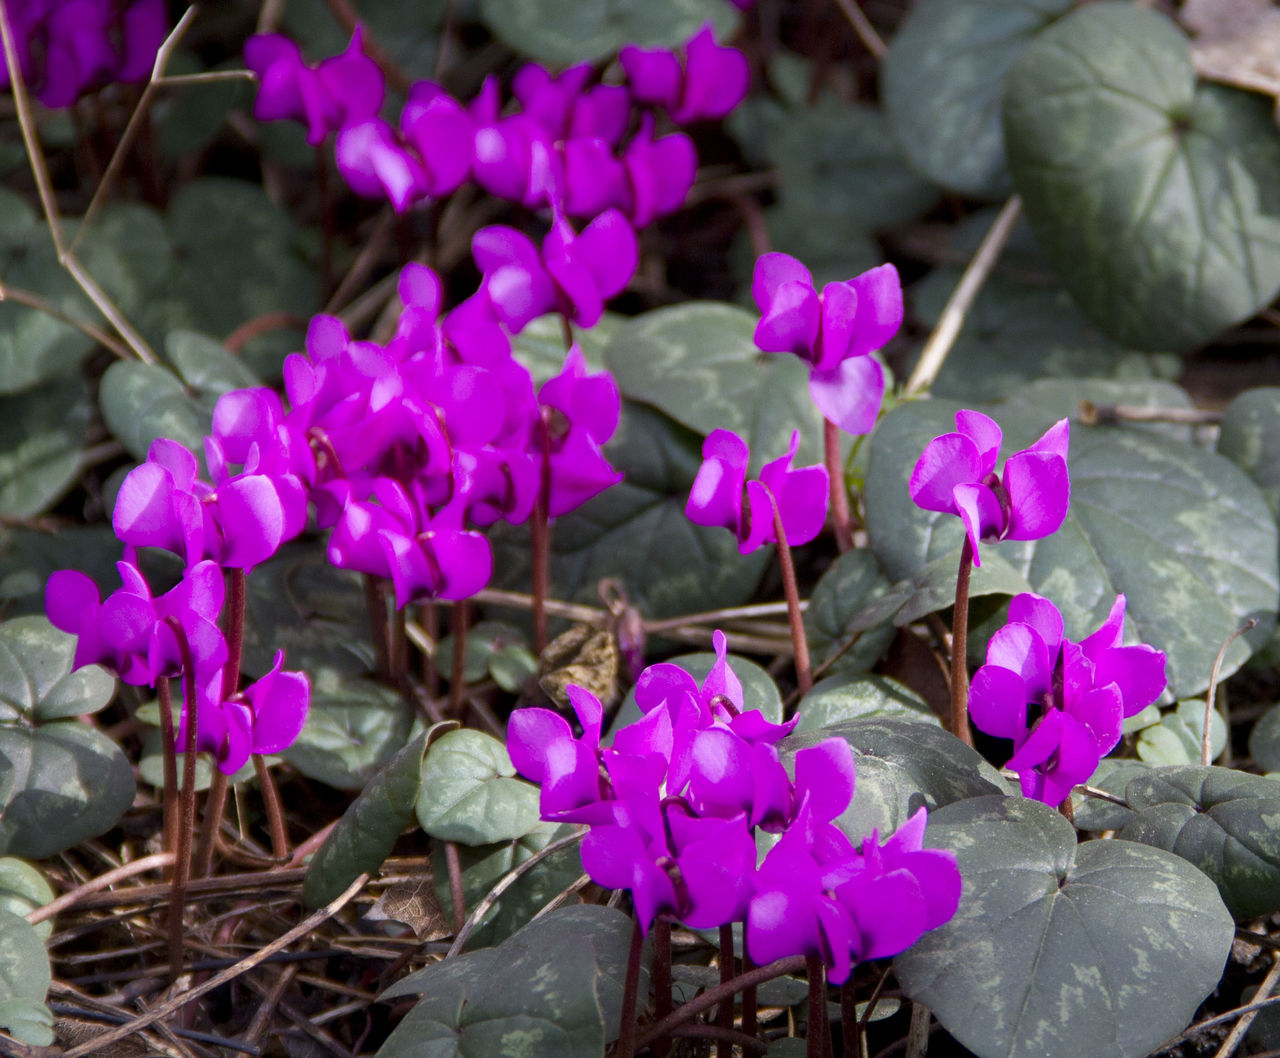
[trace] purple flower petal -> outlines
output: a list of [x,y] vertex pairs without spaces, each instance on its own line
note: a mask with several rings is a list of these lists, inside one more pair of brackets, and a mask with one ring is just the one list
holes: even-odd
[[1060,455],[1029,451],[1017,452],[1007,460],[1003,473],[1003,483],[1010,502],[1009,526],[1005,536],[1014,540],[1040,539],[1057,531],[1065,519],[1069,505],[1070,485],[1066,461]]
[[853,357],[842,361],[830,372],[813,371],[810,376],[809,389],[811,397],[823,416],[847,433],[858,435],[870,433],[874,427],[883,399],[885,384],[883,368],[877,361],[869,357]]
[[988,664],[981,667],[974,673],[969,692],[969,715],[977,728],[993,736],[1019,740],[1026,730],[1027,705],[1030,699],[1023,681],[1017,673],[995,665]]
[[955,513],[954,489],[959,485],[981,480],[982,455],[972,439],[959,433],[949,433],[935,438],[928,443],[914,466],[908,487],[913,502],[922,509],[946,513]]

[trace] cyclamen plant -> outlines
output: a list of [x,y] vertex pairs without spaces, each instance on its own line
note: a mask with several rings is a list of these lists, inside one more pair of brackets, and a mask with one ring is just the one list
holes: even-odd
[[[114,592],[72,569],[48,577],[43,604],[74,669],[97,665],[131,688],[155,688],[162,746],[169,977],[183,970],[185,929],[246,942],[267,918],[236,901],[215,920],[184,896],[190,880],[235,863],[287,892],[294,868],[312,858],[300,899],[322,910],[290,936],[326,929],[415,821],[431,843],[434,894],[453,912],[450,950],[386,992],[424,996],[383,1042],[335,1029],[335,1048],[413,1058],[436,1045],[636,1058],[714,1039],[717,1056],[771,1050],[779,1034],[803,1035],[808,1058],[871,1054],[868,1024],[894,1001],[910,1005],[914,1049],[933,1014],[973,1054],[1142,1057],[1181,1029],[1220,974],[1241,918],[1245,945],[1270,943],[1280,865],[1267,824],[1280,801],[1273,780],[1208,768],[1219,653],[1206,696],[1201,768],[1099,773],[1134,718],[1171,691],[1183,699],[1186,646],[1151,619],[1152,596],[1136,573],[1072,594],[1038,568],[1072,507],[1071,424],[1064,418],[1007,459],[996,419],[964,409],[942,435],[936,401],[883,410],[905,308],[898,268],[886,263],[820,288],[809,265],[786,253],[760,252],[749,284],[758,312],[716,305],[684,331],[665,257],[685,221],[646,232],[690,200],[759,209],[718,164],[700,171],[696,143],[748,95],[753,71],[767,68],[788,119],[804,111],[786,100],[766,12],[744,23],[758,45],[739,52],[708,23],[671,49],[629,45],[585,63],[508,66],[518,40],[450,69],[449,49],[470,49],[471,13],[450,4],[434,80],[413,79],[341,3],[345,50],[319,58],[278,32],[248,38],[243,69],[164,76],[194,8],[163,47],[167,9],[153,0],[0,0],[16,111],[33,152],[42,151],[23,91],[59,108],[111,82],[153,78],[141,105],[188,80],[255,80],[254,118],[301,124],[321,177],[333,166],[353,198],[266,155],[276,209],[324,215],[326,307],[274,312],[224,328],[228,378],[254,372],[229,357],[295,311],[306,340],[245,389],[183,369],[190,410],[212,412],[203,445],[127,437],[118,403],[99,417],[141,464],[85,479],[90,501],[118,480],[110,524],[123,551]],[[55,169],[31,158],[58,254],[112,329],[88,337],[139,354],[147,383],[176,382],[61,240],[56,198],[71,202],[70,174],[99,167],[93,137],[135,93],[113,89],[73,112],[78,154]],[[967,645],[970,571],[1004,541],[1024,543],[1022,574],[1043,593],[1016,593],[970,681]],[[370,642],[330,669],[322,655],[349,615],[304,612],[286,629],[247,609],[313,559],[328,562],[319,608],[367,609]],[[284,754],[290,787],[335,780],[307,762],[346,723],[347,784],[366,786],[343,816],[291,843],[324,807],[285,812],[265,755]],[[756,402],[741,435],[708,421],[701,346],[721,342]],[[1235,555],[1209,554],[1185,507],[1170,507],[1178,591],[1227,582]],[[912,649],[950,666],[950,734],[889,676],[913,666]],[[78,694],[14,651],[28,688],[0,693],[0,737],[46,723],[22,698]],[[956,516],[960,555],[950,641],[937,613],[931,517]],[[67,857],[65,906],[135,870],[147,798],[140,799],[110,879],[80,887],[88,855]],[[230,784],[252,762],[272,848],[255,843],[252,795],[237,839],[222,818]],[[755,986],[791,974],[807,975],[808,1007],[763,1027]],[[686,372],[667,391],[630,384],[653,365],[627,361],[654,336]],[[0,843],[22,827],[21,750],[0,780]],[[1073,795],[1120,801],[1104,824],[1081,813],[1078,830],[1119,829],[1120,840],[1078,840]],[[218,980],[193,986],[115,1033],[187,1003],[192,1027],[230,1032],[192,1002]],[[15,956],[0,951],[0,1028],[27,1032],[29,1010],[5,992]],[[781,633],[758,552],[776,546],[791,636]],[[713,655],[644,665],[668,636],[712,645]],[[695,552],[668,613],[649,580]],[[622,294],[662,305],[637,325],[604,315]],[[979,254],[988,266],[1017,209],[1036,189],[1020,187]],[[843,434],[871,438],[867,487],[857,485]],[[631,555],[614,543],[647,518],[667,527]],[[1275,532],[1252,552],[1259,582],[1275,579]],[[196,755],[204,752],[213,778],[196,831]],[[822,422],[823,461],[795,467],[803,441]],[[287,973],[246,1034],[260,1031],[294,982]],[[517,593],[512,558],[527,538],[530,595]],[[500,606],[526,609],[531,630],[488,620]],[[374,697],[395,720],[389,733],[364,729]],[[788,200],[788,167],[775,158],[767,193]],[[909,502],[926,513],[886,528],[881,512]],[[749,233],[761,250],[782,233],[770,215]],[[884,1054],[904,1046],[906,1014],[884,1031]],[[151,138],[141,109],[123,127],[126,142]],[[550,619],[593,621],[550,643]],[[96,392],[117,382],[94,361],[83,367]],[[771,359],[775,352],[801,360],[800,386]],[[483,929],[500,948],[458,958]],[[190,250],[178,216],[163,218],[166,237]],[[811,665],[806,629],[823,633],[822,664]],[[839,991],[839,1043],[831,1038],[830,984]],[[0,910],[0,932],[16,937],[27,922]],[[119,463],[119,445],[94,442],[94,459]],[[133,730],[149,706],[93,736]],[[23,311],[40,311],[41,296],[11,288]],[[686,386],[703,399],[694,412],[668,391]],[[261,1039],[212,1039],[252,1054]],[[357,259],[335,288],[328,264]],[[1220,487],[1247,508],[1247,481]],[[900,444],[912,414],[931,425]],[[236,151],[255,139],[239,113]],[[96,193],[75,230],[93,230]],[[729,651],[771,657],[768,672]],[[112,156],[102,187],[128,169]],[[1023,797],[991,771],[1016,773]],[[984,630],[1006,601],[991,595]],[[146,925],[133,910],[111,928]]]

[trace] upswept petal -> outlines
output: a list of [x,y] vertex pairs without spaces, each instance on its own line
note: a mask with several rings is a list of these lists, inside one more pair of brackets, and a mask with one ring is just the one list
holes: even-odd
[[982,480],[982,456],[973,439],[957,432],[938,436],[927,444],[915,465],[908,484],[909,492],[914,503],[922,509],[944,513],[955,513],[954,489],[959,485]]
[[982,413],[972,410],[960,410],[954,415],[958,432],[972,440],[979,454],[979,460],[975,480],[981,480],[994,470],[1002,441],[1002,431],[994,420]]
[[1015,540],[1031,540],[1043,538],[1057,531],[1065,519],[1069,507],[1070,485],[1067,463],[1059,454],[1027,450],[1013,454],[1006,462],[1002,478],[1010,502],[1009,525],[1004,537]]

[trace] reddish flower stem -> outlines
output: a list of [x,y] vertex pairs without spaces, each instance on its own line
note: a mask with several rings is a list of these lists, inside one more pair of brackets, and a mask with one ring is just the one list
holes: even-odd
[[171,689],[167,678],[162,678],[156,685],[159,708],[162,739],[163,783],[163,846],[166,851],[174,851],[176,847],[179,809],[176,758],[176,737],[172,714]]
[[781,516],[775,499],[771,496],[774,512],[774,524],[777,543],[777,551],[788,608],[788,617],[794,652],[797,687],[801,695],[806,694],[813,686],[810,659],[794,567]]
[[[169,979],[171,983],[181,974],[184,951],[183,911],[191,867],[195,809],[198,720],[198,698],[195,683],[194,662],[185,630],[176,617],[169,616],[164,620],[176,637],[181,659],[184,697],[185,735],[183,771],[174,871],[171,886],[168,931],[169,961]],[[167,706],[162,701],[162,714]]]
[[291,854],[284,814],[278,789],[262,754],[253,753],[252,759],[261,790],[266,811],[274,859],[282,863],[287,862]]
[[[758,1033],[757,1014],[757,989],[755,984],[750,984],[742,989],[742,1032],[748,1037],[756,1037]],[[740,967],[745,975],[751,973],[755,968],[744,943],[744,949]]]
[[[672,1008],[671,922],[661,915],[654,924],[653,942],[654,948],[653,979],[655,998],[655,1016],[659,1021],[670,1015]],[[652,1049],[656,1058],[665,1058],[671,1046],[671,1040],[665,1036],[655,1041]]]
[[825,968],[819,956],[809,955],[806,961],[809,988],[806,1029],[806,1058],[826,1058],[828,1030],[826,1008]]
[[620,1034],[613,1053],[614,1058],[634,1058],[637,1045],[637,1026],[638,994],[643,945],[643,935],[638,921],[635,921],[629,950],[620,1023]]
[[[733,935],[731,924],[724,924],[719,927],[719,942],[720,982],[722,986],[733,980],[735,967]],[[732,1032],[734,1025],[734,997],[731,993],[720,1004],[717,1010],[717,1026],[726,1032]],[[732,1058],[733,1044],[723,1036],[717,1044],[717,1058]]]
[[550,436],[545,417],[541,415],[535,425],[535,435],[539,453],[539,485],[531,522],[532,617],[534,626],[534,652],[540,655],[548,643],[547,620],[545,603],[549,594],[550,574],[550,522],[549,507],[551,484],[550,451]]
[[967,669],[967,636],[970,580],[973,562],[973,549],[966,533],[957,576],[953,618],[950,677],[951,705],[950,728],[952,733],[967,745],[973,745],[968,720],[968,699],[969,685]]
[[839,429],[831,420],[824,420],[824,456],[830,484],[831,506],[838,549],[842,554],[853,547],[852,527],[852,517],[847,488],[845,482],[843,461],[840,454]]
[[207,794],[200,836],[192,866],[192,877],[201,878],[208,876],[212,870],[213,856],[217,835],[223,819],[229,784],[228,776],[215,767],[210,788]]
[[852,1058],[861,1058],[863,1027],[857,1015],[856,988],[853,975],[840,988],[841,1003],[841,1016],[844,1053]]

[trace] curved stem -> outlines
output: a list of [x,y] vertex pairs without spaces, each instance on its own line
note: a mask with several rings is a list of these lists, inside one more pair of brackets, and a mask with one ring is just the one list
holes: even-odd
[[531,524],[532,613],[534,628],[534,652],[540,655],[548,643],[546,605],[550,584],[550,521],[549,508],[551,485],[550,450],[550,438],[545,416],[541,414],[535,426],[536,442],[538,446],[540,479]]
[[968,714],[967,633],[970,577],[973,563],[973,552],[971,543],[966,533],[957,576],[953,618],[950,680],[951,702],[950,730],[967,745],[972,745],[972,737],[969,729]]
[[808,693],[813,684],[807,642],[794,567],[782,519],[775,499],[771,497],[774,513],[774,525],[777,542],[777,550],[788,609],[788,618],[795,656],[797,687],[802,695]]
[[185,629],[175,617],[171,616],[164,620],[176,637],[182,665],[185,736],[183,774],[175,867],[172,881],[169,916],[169,980],[174,982],[182,971],[183,953],[183,914],[187,885],[190,877],[195,808],[198,723],[198,698],[195,680],[195,666]]
[[230,569],[228,573],[228,602],[226,622],[224,633],[228,649],[228,657],[222,672],[222,697],[225,702],[238,692],[242,662],[244,630],[247,600],[247,583],[244,569]]
[[252,758],[266,809],[274,859],[282,863],[290,859],[290,849],[283,809],[278,789],[262,754],[253,753]]
[[829,420],[824,420],[824,456],[830,484],[831,507],[838,550],[843,553],[851,549],[853,545],[852,530],[852,518],[839,443],[839,428]]
[[215,839],[224,815],[229,783],[229,777],[219,769],[214,769],[213,778],[206,799],[201,831],[192,867],[192,876],[196,878],[206,877],[212,869]]
[[629,951],[620,1024],[620,1035],[614,1051],[614,1058],[633,1058],[637,1045],[636,1020],[640,971],[642,960],[643,938],[639,922],[635,921]]
[[178,822],[178,791],[176,757],[176,737],[172,713],[171,689],[167,678],[161,678],[156,685],[158,699],[162,740],[163,780],[163,819],[164,849],[173,852],[176,846]]

